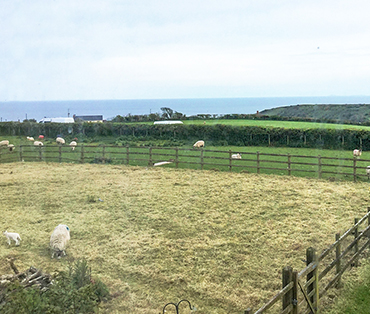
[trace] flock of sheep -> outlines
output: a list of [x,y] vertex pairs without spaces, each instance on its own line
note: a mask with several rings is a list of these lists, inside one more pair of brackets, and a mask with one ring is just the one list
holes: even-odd
[[[68,226],[63,224],[59,224],[54,230],[51,235],[50,240],[51,258],[65,256],[66,254],[65,252],[67,244],[70,239],[70,230]],[[5,231],[3,233],[7,239],[8,245],[12,245],[11,244],[12,239],[17,247],[20,244],[21,238],[18,233]]]
[[[42,141],[35,141],[35,139],[33,137],[27,136],[27,140],[32,141],[33,141],[35,147],[36,146],[42,146],[44,145]],[[60,145],[64,145],[65,143],[65,139],[61,137],[58,136],[56,139],[56,143]],[[69,146],[72,147],[72,150],[75,150],[76,145],[77,147],[77,143],[74,139],[74,141],[70,142]],[[40,139],[44,138],[42,137],[44,136],[39,136]]]

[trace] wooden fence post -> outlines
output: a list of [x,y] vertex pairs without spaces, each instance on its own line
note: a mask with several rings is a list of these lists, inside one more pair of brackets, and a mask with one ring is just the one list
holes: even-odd
[[42,148],[41,150],[42,146],[39,146],[39,158],[41,162],[42,158]]
[[[288,266],[287,266],[283,268],[282,275],[282,288],[283,288],[289,284],[293,279],[293,271],[292,267]],[[292,289],[286,293],[283,297],[282,302],[282,308],[283,312],[292,302],[293,298],[293,291]]]
[[84,146],[82,143],[81,148],[81,163],[84,163]]
[[[355,254],[357,254],[359,250],[359,247],[358,240],[354,240],[356,241],[355,244],[354,248],[355,252]],[[356,227],[354,231],[354,238],[356,239],[358,236],[358,227]],[[354,262],[354,266],[357,267],[358,265],[358,257],[357,257]],[[360,218],[355,218],[354,220],[355,226],[358,223],[359,219]]]
[[271,137],[269,133],[268,136],[268,146],[271,146]]
[[291,173],[291,157],[289,153],[288,155],[288,174],[290,177]]
[[292,303],[293,307],[292,314],[297,314],[299,313],[298,302],[298,288],[299,290],[298,281],[298,271],[293,271],[293,276],[292,281],[293,279],[292,299]]
[[178,168],[179,161],[178,156],[179,158],[178,151],[178,147],[176,147],[175,150],[175,167]]
[[353,164],[353,172],[354,182],[356,182],[356,167],[357,161],[356,157],[354,157]]
[[[339,274],[341,270],[341,261],[340,257],[341,253],[341,244],[340,241],[337,245],[336,250],[336,261],[337,259],[336,266],[336,274]],[[341,286],[341,277],[339,277],[336,284],[336,288],[340,288]],[[340,233],[336,233],[335,238],[336,242],[339,241],[340,237]]]
[[322,164],[321,157],[322,156],[318,155],[318,178],[321,179],[322,177]]
[[201,150],[201,170],[203,170],[204,164],[203,165],[204,160],[204,156],[203,147]]
[[260,171],[260,154],[258,150],[256,154],[257,158],[257,172],[259,175]]
[[153,166],[152,155],[152,147],[149,147],[149,155],[148,166]]
[[311,272],[307,274],[307,281],[314,277],[315,278],[313,282],[307,287],[307,295],[311,294],[313,292],[312,297],[311,295],[310,300],[315,310],[315,312],[318,308],[319,299],[318,274],[318,267],[316,251],[314,248],[311,247],[306,250],[306,260],[307,266],[313,262],[316,264],[314,268]]
[[23,147],[21,144],[19,147],[19,158],[22,163],[23,160]]
[[233,151],[229,150],[229,170],[231,173],[232,169],[232,152]]
[[127,143],[126,148],[126,164],[129,165],[129,146]]
[[63,162],[62,161],[62,148],[60,144],[59,146],[59,163]]
[[106,149],[105,145],[103,145],[102,150],[103,163],[105,160],[105,147]]
[[287,135],[287,147],[289,144],[289,135]]

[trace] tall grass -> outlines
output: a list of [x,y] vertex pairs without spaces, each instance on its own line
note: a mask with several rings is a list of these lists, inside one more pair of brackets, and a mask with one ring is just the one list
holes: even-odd
[[[281,176],[173,169],[164,169],[113,165],[38,163],[13,163],[0,165],[1,210],[0,230],[19,232],[23,240],[19,247],[8,247],[5,236],[0,244],[0,274],[11,273],[5,258],[14,256],[19,270],[34,265],[50,272],[65,269],[69,260],[86,258],[92,269],[92,273],[106,283],[115,296],[112,301],[103,305],[103,313],[159,313],[165,304],[185,298],[198,308],[198,313],[241,313],[249,306],[256,308],[279,291],[281,283],[281,270],[286,264],[301,270],[304,266],[305,249],[312,245],[320,251],[332,243],[336,232],[347,230],[355,217],[362,217],[368,205],[369,194],[368,183],[337,182]],[[51,232],[58,223],[67,224],[71,230],[71,240],[67,249],[67,258],[51,261],[48,245]]]

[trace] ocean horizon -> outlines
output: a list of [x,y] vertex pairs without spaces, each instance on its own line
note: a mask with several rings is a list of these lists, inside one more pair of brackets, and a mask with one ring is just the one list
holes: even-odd
[[53,101],[6,101],[0,102],[0,121],[22,121],[26,119],[35,119],[39,122],[42,118],[65,117],[76,115],[103,115],[104,120],[109,120],[118,115],[125,116],[129,114],[134,115],[141,115],[153,113],[161,113],[161,107],[168,107],[187,116],[202,114],[251,114],[268,109],[279,107],[302,104],[370,104],[370,96],[305,96],[303,97],[255,97],[233,98],[205,98],[161,99],[138,99],[116,100],[75,100]]

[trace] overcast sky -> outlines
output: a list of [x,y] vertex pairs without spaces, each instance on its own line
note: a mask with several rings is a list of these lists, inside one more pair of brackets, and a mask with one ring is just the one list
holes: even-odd
[[120,99],[247,97],[355,95],[370,95],[370,1],[366,0],[305,0],[273,0],[269,1],[259,0],[115,0],[70,0],[0,0],[0,101],[43,100]]

